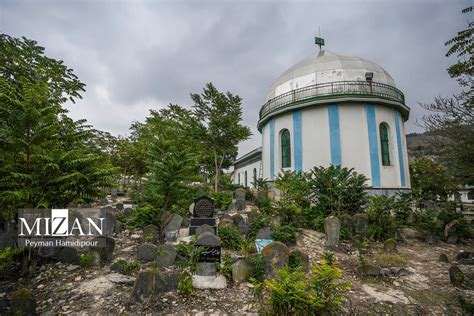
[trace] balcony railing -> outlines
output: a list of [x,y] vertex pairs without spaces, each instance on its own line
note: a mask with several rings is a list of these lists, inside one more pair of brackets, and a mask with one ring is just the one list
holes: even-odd
[[370,83],[363,81],[340,81],[336,82],[317,84],[293,90],[271,99],[263,105],[260,111],[260,120],[264,119],[269,114],[294,103],[303,103],[315,99],[324,98],[330,96],[345,96],[368,97],[378,97],[405,104],[404,96],[402,92],[396,88],[386,84],[374,82]]

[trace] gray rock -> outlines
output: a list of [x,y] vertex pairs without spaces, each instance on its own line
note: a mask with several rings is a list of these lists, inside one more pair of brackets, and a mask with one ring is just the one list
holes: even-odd
[[232,219],[227,219],[225,218],[221,220],[220,219],[218,227],[220,228],[229,227],[233,227],[234,225],[234,223]]
[[177,238],[183,219],[180,215],[176,214],[173,214],[167,222],[167,223],[164,229],[165,239],[166,241],[170,242],[174,242],[178,239]]
[[193,287],[200,289],[222,289],[226,288],[227,284],[226,279],[225,277],[221,275],[215,276],[204,276],[194,275],[193,278]]
[[209,232],[214,234],[215,232],[215,230],[212,226],[205,224],[201,226],[199,226],[196,230],[196,235],[198,236],[204,233]]
[[235,212],[239,210],[238,209],[237,203],[234,199],[234,201],[232,201],[229,205],[227,209],[227,211],[231,212]]
[[271,239],[272,237],[273,232],[272,231],[269,227],[267,227],[259,229],[255,238],[258,239]]
[[381,273],[381,269],[373,265],[369,264],[365,264],[358,267],[357,270],[360,274],[363,274],[369,276],[379,276]]
[[439,242],[439,240],[440,240],[438,236],[430,235],[429,235],[425,237],[425,242],[429,244],[435,244]]
[[157,247],[155,245],[148,243],[146,243],[138,247],[137,254],[137,258],[140,260],[147,262],[152,261],[155,259],[155,255]]
[[444,263],[449,263],[449,259],[448,259],[447,255],[442,253],[443,254],[440,254],[438,261]]
[[124,208],[124,204],[122,203],[117,203],[116,206],[117,210],[123,210]]
[[455,233],[450,233],[450,234],[447,239],[447,243],[454,244],[456,244],[457,243],[459,238],[457,234]]
[[15,291],[11,293],[10,312],[11,315],[36,315],[36,301],[31,290],[24,288]]
[[395,251],[396,249],[396,241],[393,239],[389,239],[385,240],[383,245],[384,249],[384,251],[391,252]]
[[198,238],[195,244],[197,246],[220,246],[221,244],[219,237],[218,237],[212,233],[208,232],[201,234]]
[[449,275],[451,284],[455,285],[456,286],[460,286],[464,281],[465,277],[464,273],[460,270],[458,266],[457,266],[454,265],[449,268]]
[[80,266],[78,265],[70,265],[66,267],[66,270],[71,272],[76,270],[80,268]]
[[232,267],[232,278],[234,282],[243,282],[247,280],[250,270],[250,266],[246,260],[240,260],[236,262],[235,262]]
[[444,238],[448,239],[450,235],[454,230],[455,228],[459,223],[459,221],[455,219],[446,224],[444,231]]
[[192,217],[194,214],[194,209],[195,203],[192,203],[189,207],[189,213]]
[[115,247],[115,240],[111,237],[106,236],[104,237],[98,237],[93,240],[96,240],[102,246],[98,247],[92,247],[89,249],[94,250],[100,255],[100,257],[101,262],[108,262],[112,260]]
[[150,298],[153,293],[161,293],[175,290],[178,286],[178,271],[174,271],[161,273],[157,271],[149,270],[141,270],[138,275],[135,282],[131,297],[132,302],[136,303],[140,303],[145,301]]
[[247,223],[243,222],[241,222],[238,227],[239,227],[239,231],[241,235],[242,234],[246,235],[249,231],[249,225]]
[[70,247],[39,247],[39,256],[45,258],[49,258],[65,263],[75,264],[79,264],[79,256],[76,248]]
[[158,265],[163,268],[166,268],[174,264],[177,256],[177,252],[174,246],[167,244],[163,244],[165,245],[160,245],[158,248],[158,254],[155,259]]
[[366,236],[367,229],[368,223],[368,218],[366,214],[361,213],[357,213],[352,217],[354,232],[354,234],[357,234],[361,236]]
[[130,216],[131,216],[132,212],[132,208],[124,208],[122,211],[122,215],[127,217]]
[[405,276],[410,274],[410,272],[406,269],[402,267],[390,267],[390,271],[396,276]]
[[237,188],[235,192],[235,204],[238,211],[245,210],[246,206],[245,198],[246,194],[245,190],[241,188]]
[[459,264],[468,265],[474,265],[474,252],[462,251],[456,255],[456,260]]
[[273,275],[275,269],[280,269],[287,265],[289,261],[289,251],[288,247],[284,244],[280,242],[273,242],[263,248],[261,253],[265,260],[265,272],[269,275]]
[[380,275],[384,276],[385,277],[390,276],[391,274],[391,270],[387,268],[383,268],[381,269],[380,270]]
[[143,230],[143,237],[145,241],[145,242],[149,242],[154,243],[159,241],[159,228],[155,225],[151,224],[146,226],[145,226]]
[[196,275],[203,276],[216,276],[217,274],[217,270],[216,263],[204,262],[198,262],[196,265]]
[[245,222],[245,220],[242,215],[238,214],[236,214],[232,216],[232,219],[235,225],[238,226],[241,222]]
[[154,292],[157,293],[162,293],[172,291],[177,289],[178,287],[178,281],[179,273],[178,269],[173,271],[161,272],[162,273],[158,272],[155,273],[155,277]]
[[136,278],[134,277],[121,274],[117,273],[112,273],[104,276],[110,281],[117,284],[129,284],[131,285],[135,283]]
[[330,216],[325,219],[325,220],[324,224],[326,236],[326,246],[333,247],[339,245],[341,221],[335,216]]

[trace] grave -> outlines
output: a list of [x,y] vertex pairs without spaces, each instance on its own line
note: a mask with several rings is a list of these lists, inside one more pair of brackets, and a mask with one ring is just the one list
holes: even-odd
[[216,220],[214,217],[214,200],[206,196],[202,196],[194,201],[194,205],[191,220],[190,218],[189,235],[191,236],[196,234],[196,229],[204,225],[207,225],[213,228],[214,233],[216,233]]

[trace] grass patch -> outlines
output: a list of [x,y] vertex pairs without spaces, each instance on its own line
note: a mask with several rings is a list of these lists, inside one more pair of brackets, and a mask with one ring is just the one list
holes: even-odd
[[392,253],[380,252],[381,253],[376,253],[373,255],[373,259],[375,263],[381,267],[387,267],[385,268],[394,267],[401,267],[406,266],[408,261],[406,257],[400,254],[396,253]]

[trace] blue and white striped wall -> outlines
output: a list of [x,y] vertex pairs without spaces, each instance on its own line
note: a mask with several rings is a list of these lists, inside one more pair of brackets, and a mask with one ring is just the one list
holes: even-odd
[[[368,185],[377,188],[410,188],[404,121],[399,112],[389,107],[371,104],[327,104],[329,105],[302,109],[285,113],[269,120],[262,128],[262,151],[263,177],[273,180],[281,170],[280,134],[281,129],[288,129],[291,134],[291,170],[301,170],[306,171],[316,166],[340,165],[353,168],[358,172],[366,175],[369,180]],[[382,123],[388,124],[389,130],[390,158],[391,166],[382,166],[380,147],[379,126]]]

